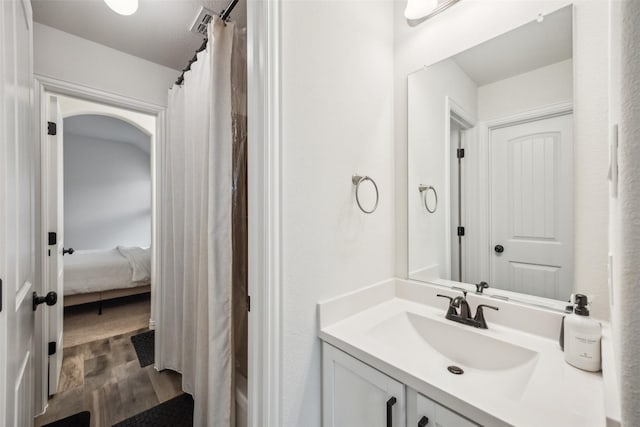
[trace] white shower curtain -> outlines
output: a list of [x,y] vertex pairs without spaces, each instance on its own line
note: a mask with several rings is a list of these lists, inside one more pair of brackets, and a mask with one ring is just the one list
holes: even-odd
[[207,47],[185,75],[183,86],[174,86],[169,92],[167,115],[167,132],[162,171],[162,252],[160,269],[163,289],[162,302],[162,322],[159,326],[163,366],[183,373],[183,389],[194,396],[194,426],[229,427],[234,419],[232,394],[233,376],[232,295],[232,146],[231,82],[230,73],[234,23],[225,24],[217,17],[209,26]]

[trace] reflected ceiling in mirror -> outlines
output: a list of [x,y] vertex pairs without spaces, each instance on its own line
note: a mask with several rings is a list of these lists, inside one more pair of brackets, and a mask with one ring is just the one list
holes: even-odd
[[568,6],[546,16],[409,75],[408,82],[408,232],[409,278],[424,281],[444,279],[467,283],[489,282],[489,290],[498,289],[559,300],[568,300],[573,290],[573,219],[573,52],[572,6]]

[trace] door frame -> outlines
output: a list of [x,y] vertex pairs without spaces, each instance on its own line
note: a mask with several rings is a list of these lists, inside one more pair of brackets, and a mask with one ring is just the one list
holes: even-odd
[[445,96],[445,121],[444,125],[445,131],[444,140],[446,144],[444,152],[444,167],[445,171],[444,200],[443,205],[446,209],[445,218],[445,227],[447,231],[445,238],[446,270],[451,280],[452,274],[452,261],[451,257],[453,241],[452,240],[452,227],[451,223],[452,205],[452,195],[454,192],[451,187],[452,158],[451,149],[452,144],[451,137],[451,121],[454,121],[466,130],[471,129],[477,125],[477,120],[467,111],[452,96]]
[[248,425],[252,427],[278,427],[283,425],[281,396],[283,388],[282,355],[282,313],[283,309],[282,272],[282,214],[281,158],[282,132],[281,49],[282,41],[281,24],[282,0],[251,1],[247,1],[248,126],[248,269],[248,288],[251,301],[248,319],[249,344],[248,355]]
[[[569,114],[573,114],[573,102],[565,102],[552,104],[484,122],[485,130],[481,135],[482,141],[482,145],[486,147],[487,152],[486,161],[486,174],[482,177],[486,184],[482,186],[486,189],[485,199],[488,201],[483,221],[487,230],[486,239],[483,246],[491,254],[493,237],[492,236],[492,204],[491,181],[491,166],[492,152],[491,135],[493,131],[502,128],[561,116]],[[489,284],[493,279],[493,271],[492,267],[491,256],[488,256],[486,260],[489,264],[487,267],[489,274]],[[573,126],[575,131],[575,121]]]
[[[42,290],[45,294],[50,289],[46,240],[48,213],[48,200],[47,185],[49,152],[47,143],[46,114],[47,93],[72,97],[155,116],[156,120],[156,129],[155,142],[151,148],[152,214],[152,265],[151,272],[153,287],[152,309],[153,317],[149,327],[161,324],[161,317],[160,303],[163,296],[163,289],[158,262],[161,256],[160,212],[161,182],[158,172],[162,161],[162,150],[165,134],[165,106],[150,103],[85,86],[36,74],[34,83],[36,128],[38,154],[41,160],[38,171],[40,178],[38,184],[40,188],[39,197],[40,208],[36,214],[36,222],[40,231],[39,241],[43,243],[37,249],[36,265],[40,266],[39,272],[42,285]],[[48,403],[47,377],[48,373],[48,356],[46,352],[48,337],[48,316],[36,317],[35,332],[36,349],[43,349],[35,353],[35,387],[34,414],[39,415],[46,411]],[[161,333],[156,338],[156,349],[160,345]],[[156,364],[162,355],[157,353]],[[64,302],[61,296],[58,301]]]

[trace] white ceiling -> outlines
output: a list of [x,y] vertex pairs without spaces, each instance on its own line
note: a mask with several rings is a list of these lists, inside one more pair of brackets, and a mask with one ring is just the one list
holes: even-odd
[[453,59],[467,74],[474,81],[480,86],[510,77],[567,59],[572,58],[572,7],[568,6],[544,17],[543,22],[532,22],[456,55]]
[[82,137],[95,138],[105,140],[105,143],[112,141],[131,144],[137,147],[146,153],[150,153],[150,137],[134,126],[122,120],[102,115],[87,114],[83,115],[72,116],[64,119],[63,131],[65,135],[71,134]]
[[[103,0],[32,0],[35,21],[144,59],[178,70],[184,68],[202,42],[202,37],[190,32],[190,28],[202,4],[218,13],[227,6],[229,0],[139,0],[139,10],[131,16],[122,16],[112,11]],[[242,27],[246,26],[246,0],[241,0],[232,13],[231,18]]]

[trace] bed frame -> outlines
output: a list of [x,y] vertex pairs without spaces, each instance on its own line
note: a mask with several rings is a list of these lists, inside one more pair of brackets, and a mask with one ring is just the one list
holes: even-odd
[[151,285],[144,285],[137,287],[111,290],[64,296],[64,307],[74,306],[88,303],[99,302],[99,314],[102,314],[102,302],[108,300],[123,297],[142,294],[151,292]]

